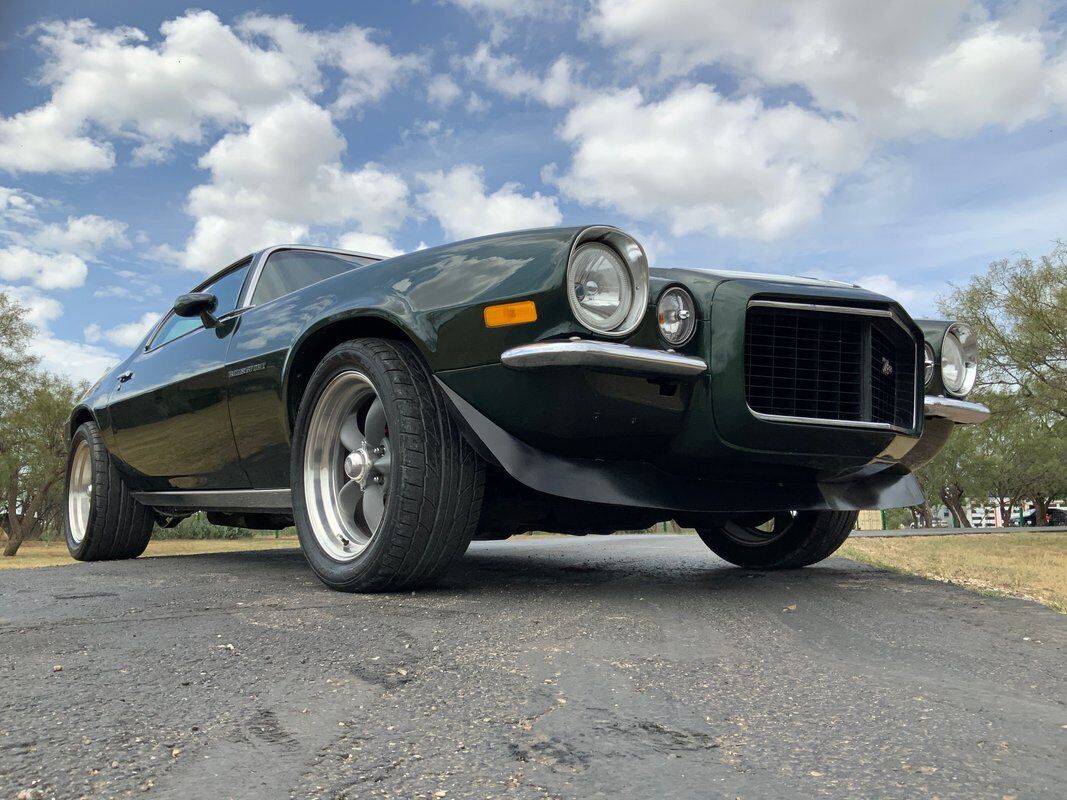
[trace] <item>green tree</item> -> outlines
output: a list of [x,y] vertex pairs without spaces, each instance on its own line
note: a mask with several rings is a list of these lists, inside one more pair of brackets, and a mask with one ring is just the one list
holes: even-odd
[[991,495],[999,498],[1003,519],[1015,519],[1028,500],[1034,504],[1038,524],[1043,524],[1050,501],[1067,495],[1067,421],[1054,414],[1038,414],[1027,408],[1015,408],[1011,400],[1003,399],[1001,413],[994,415],[989,433],[995,437],[1000,456],[995,460],[1000,472],[990,478]]
[[949,509],[959,526],[972,527],[964,508],[967,503],[982,496],[981,480],[982,466],[977,460],[979,449],[976,445],[977,426],[956,426],[944,448],[918,473],[927,500],[939,502]]
[[[27,322],[25,309],[13,301],[5,294],[0,291],[0,416],[4,413],[17,399],[27,378],[32,375],[37,365],[37,359],[29,354],[28,347],[34,328]],[[4,441],[0,438],[0,448]]]
[[1050,414],[1067,420],[1067,244],[1061,243],[1050,254],[1035,261],[1025,256],[1013,261],[1004,260],[991,264],[986,273],[974,276],[966,286],[956,288],[942,303],[942,310],[949,316],[967,321],[976,331],[979,349],[979,385],[999,391],[1023,408],[1040,417]]
[[957,288],[940,304],[946,316],[966,321],[976,332],[979,349],[979,374],[976,397],[989,405],[993,413],[986,425],[957,429],[945,450],[929,464],[924,482],[941,493],[942,500],[957,516],[965,500],[986,502],[991,496],[998,499],[1002,516],[1007,520],[1029,500],[1034,503],[1040,523],[1051,499],[1067,495],[1067,244],[1061,243],[1049,254],[1036,260],[1026,257],[994,262],[985,273],[973,277],[966,285]]
[[64,423],[81,389],[68,380],[38,371],[36,359],[29,354],[28,345],[34,329],[25,322],[25,310],[0,293],[0,436],[0,528],[6,528],[7,540],[3,555],[13,557],[25,539],[38,537],[45,531],[60,529],[67,448],[64,435]]

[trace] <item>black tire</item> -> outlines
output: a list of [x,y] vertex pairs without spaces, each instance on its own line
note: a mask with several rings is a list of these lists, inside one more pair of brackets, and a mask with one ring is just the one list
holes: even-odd
[[[73,558],[82,561],[98,561],[136,558],[143,553],[150,539],[154,526],[154,515],[152,510],[136,501],[114,465],[94,422],[86,422],[79,427],[73,436],[67,462],[65,486],[64,528],[68,550]],[[83,536],[79,539],[72,527],[69,499],[71,491],[71,470],[75,455],[82,444],[88,448],[91,476],[91,491],[88,516]]]
[[801,568],[815,563],[828,557],[842,545],[855,527],[858,512],[804,511],[791,514],[787,512],[773,515],[773,530],[760,531],[758,518],[750,517],[726,521],[714,527],[696,529],[700,538],[719,557],[735,565],[747,568],[768,570]]
[[[477,527],[484,489],[484,464],[460,433],[427,366],[413,347],[400,341],[367,338],[343,343],[328,353],[313,373],[301,402],[294,429],[292,453],[292,496],[295,521],[303,552],[316,575],[331,589],[353,592],[393,591],[428,585],[439,579],[466,550]],[[336,376],[355,370],[369,379],[384,407],[389,430],[392,465],[380,525],[354,560],[340,561],[330,556],[317,540],[309,517],[307,490],[303,479],[309,431],[318,399]]]

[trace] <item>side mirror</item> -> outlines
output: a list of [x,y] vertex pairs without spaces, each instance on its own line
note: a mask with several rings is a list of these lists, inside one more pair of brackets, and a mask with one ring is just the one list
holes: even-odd
[[218,320],[214,315],[218,302],[215,295],[205,292],[193,292],[179,296],[175,301],[173,306],[174,312],[177,316],[188,318],[199,316],[205,328],[213,328],[218,324]]

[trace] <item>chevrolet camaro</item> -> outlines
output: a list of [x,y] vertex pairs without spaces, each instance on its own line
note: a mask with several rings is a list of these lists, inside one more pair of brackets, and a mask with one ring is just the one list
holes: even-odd
[[911,506],[924,499],[914,472],[939,451],[955,425],[982,422],[989,410],[966,399],[976,380],[976,341],[963,322],[914,319],[894,300],[846,283],[717,270],[652,268],[635,238],[611,226],[511,231],[389,258],[312,246],[276,245],[240,259],[178,299],[138,347],[89,391],[70,414],[65,527],[69,552],[79,560],[131,558],[142,554],[156,525],[171,526],[198,510],[216,523],[263,530],[295,525],[306,560],[325,585],[344,591],[395,590],[428,584],[443,575],[473,539],[497,539],[532,530],[585,534],[642,529],[668,519],[694,529],[712,551],[730,563],[753,569],[799,568],[830,556],[853,530],[859,510]]

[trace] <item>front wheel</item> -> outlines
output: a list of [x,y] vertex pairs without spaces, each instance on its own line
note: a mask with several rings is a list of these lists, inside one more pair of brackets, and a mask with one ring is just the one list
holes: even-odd
[[294,515],[302,548],[313,571],[330,588],[345,591],[395,591],[433,582],[465,551],[478,524],[485,472],[479,457],[461,436],[430,373],[418,353],[406,343],[380,339],[358,339],[336,346],[315,369],[301,403],[293,438],[292,486]]
[[135,558],[145,551],[154,527],[154,513],[133,498],[127,485],[113,465],[96,424],[87,421],[79,427],[72,438],[66,474],[65,538],[70,555],[77,560],[91,561]]
[[855,527],[858,512],[802,511],[757,515],[747,515],[731,519],[713,527],[696,529],[700,538],[719,557],[735,565],[752,569],[789,569],[807,566],[827,558],[841,546]]

